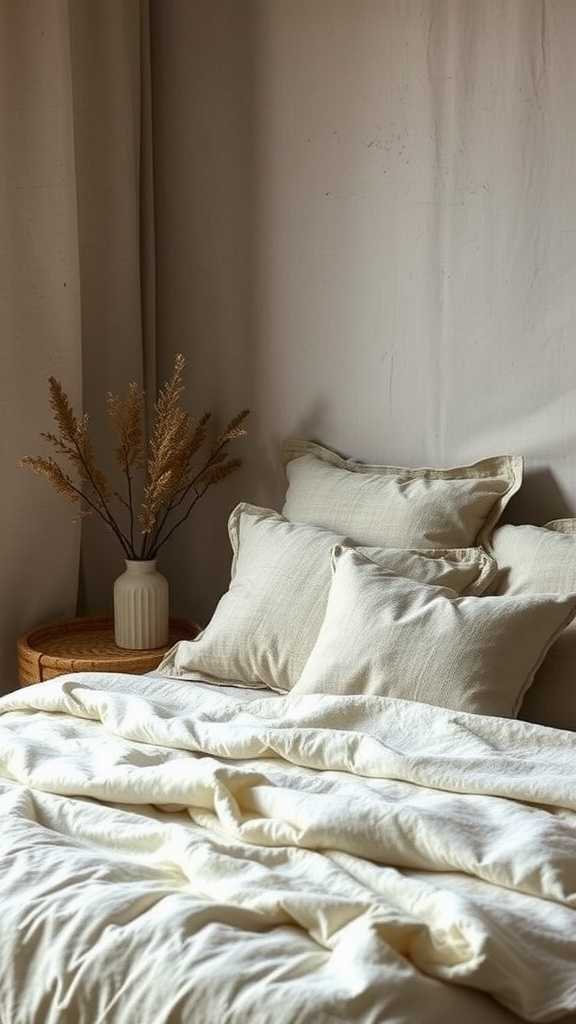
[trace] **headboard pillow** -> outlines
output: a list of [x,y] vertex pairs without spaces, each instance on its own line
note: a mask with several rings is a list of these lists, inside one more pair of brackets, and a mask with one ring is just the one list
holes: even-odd
[[373,546],[431,548],[465,547],[486,543],[505,506],[521,485],[523,466],[522,457],[502,456],[485,459],[472,465],[451,469],[413,469],[380,465],[367,465],[344,458],[327,448],[309,441],[292,440],[286,443],[284,449],[288,486],[283,513],[288,520],[322,527],[350,537],[355,543]]
[[365,694],[413,700],[468,712],[514,718],[537,668],[553,640],[576,612],[576,594],[503,597],[460,597],[452,590],[396,576],[352,548],[335,547],[333,554],[334,575],[329,594],[325,616],[318,638],[294,693]]
[[[496,591],[500,595],[519,595],[548,593],[559,594],[576,591],[576,519],[563,519],[549,523],[546,527],[504,525],[495,530],[492,541],[493,551],[502,573]],[[559,728],[576,730],[576,624],[572,623],[560,635],[548,653],[527,693],[519,714],[520,719]]]
[[[276,512],[241,503],[233,512],[229,521],[229,534],[234,554],[230,587],[219,603],[210,623],[195,641],[183,641],[170,651],[160,666],[160,671],[171,676],[200,678],[286,691],[296,683],[312,649],[322,622],[331,580],[330,553],[334,544],[347,542],[342,535],[305,524],[290,523]],[[373,547],[364,549],[377,562],[390,570],[427,582],[448,586],[459,592],[482,593],[492,581],[496,563],[481,549],[417,551]]]

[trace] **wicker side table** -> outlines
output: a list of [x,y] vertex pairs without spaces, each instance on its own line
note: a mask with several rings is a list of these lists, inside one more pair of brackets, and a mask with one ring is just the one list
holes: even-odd
[[151,650],[127,650],[117,647],[114,641],[113,619],[109,618],[94,618],[90,617],[61,622],[32,630],[18,640],[18,656],[19,686],[23,686],[50,679],[69,672],[94,671],[142,674],[157,668],[165,653],[180,639],[193,639],[199,631],[199,627],[185,620],[171,619],[168,645]]

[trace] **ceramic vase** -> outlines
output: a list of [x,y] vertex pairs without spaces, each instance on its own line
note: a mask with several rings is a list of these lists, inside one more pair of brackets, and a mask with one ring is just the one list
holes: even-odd
[[126,649],[139,650],[151,649],[164,646],[168,642],[169,628],[169,588],[167,580],[156,568],[156,560],[142,561],[126,560],[126,570],[114,583],[114,629],[116,646]]

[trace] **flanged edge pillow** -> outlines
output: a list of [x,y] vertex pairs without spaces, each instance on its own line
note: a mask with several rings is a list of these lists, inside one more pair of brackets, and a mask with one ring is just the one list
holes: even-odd
[[334,572],[324,619],[318,638],[294,693],[366,694],[407,699],[468,712],[514,718],[526,690],[551,643],[576,613],[576,592],[566,596],[460,597],[452,590],[396,576],[355,550],[336,546],[332,558]]
[[290,440],[282,448],[289,485],[282,514],[291,521],[313,524],[349,536],[356,544],[414,548],[463,547],[488,543],[492,531],[508,502],[522,484],[523,458],[505,455],[482,460],[472,465],[450,469],[410,468],[364,464],[342,457],[330,449],[310,441]]
[[[179,677],[197,678],[286,691],[296,683],[302,672],[321,626],[331,581],[330,552],[335,543],[346,544],[346,538],[333,532],[303,524],[290,523],[276,512],[242,503],[235,508],[229,519],[229,534],[234,554],[230,587],[221,599],[208,626],[194,641],[181,641],[165,656],[158,672]],[[448,585],[459,591],[483,592],[492,580],[496,570],[495,562],[481,549],[419,551],[369,548],[370,557],[390,570],[425,581]]]
[[[502,572],[496,590],[497,595],[510,595],[552,593],[559,594],[576,591],[576,518],[552,521],[543,527],[528,525],[503,525],[495,531],[492,542],[494,555]],[[540,667],[519,711],[519,717],[524,720],[562,729],[576,730],[576,623],[572,622],[557,638]]]

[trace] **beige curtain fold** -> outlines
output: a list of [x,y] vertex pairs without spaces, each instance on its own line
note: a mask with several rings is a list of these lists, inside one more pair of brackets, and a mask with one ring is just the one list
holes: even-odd
[[[0,508],[0,676],[5,690],[15,686],[15,642],[19,633],[41,622],[77,612],[80,568],[83,582],[80,605],[93,611],[110,606],[110,581],[121,569],[121,556],[93,522],[73,525],[74,510],[38,479],[18,468],[19,457],[43,449],[37,435],[49,425],[46,379],[51,373],[62,380],[76,406],[102,421],[106,392],[122,390],[129,379],[137,379],[153,390],[155,361],[153,236],[147,3],[138,0],[0,0]],[[106,453],[111,445],[100,427],[95,436],[97,450]]]
[[[70,0],[69,11],[75,165],[78,200],[78,238],[81,306],[84,410],[90,415],[97,457],[105,467],[110,463],[111,438],[105,420],[105,394],[125,390],[128,381],[136,380],[154,393],[154,274],[149,52],[147,4],[136,0]],[[82,531],[80,612],[110,610],[113,580],[124,568],[121,549],[98,520],[86,519]]]

